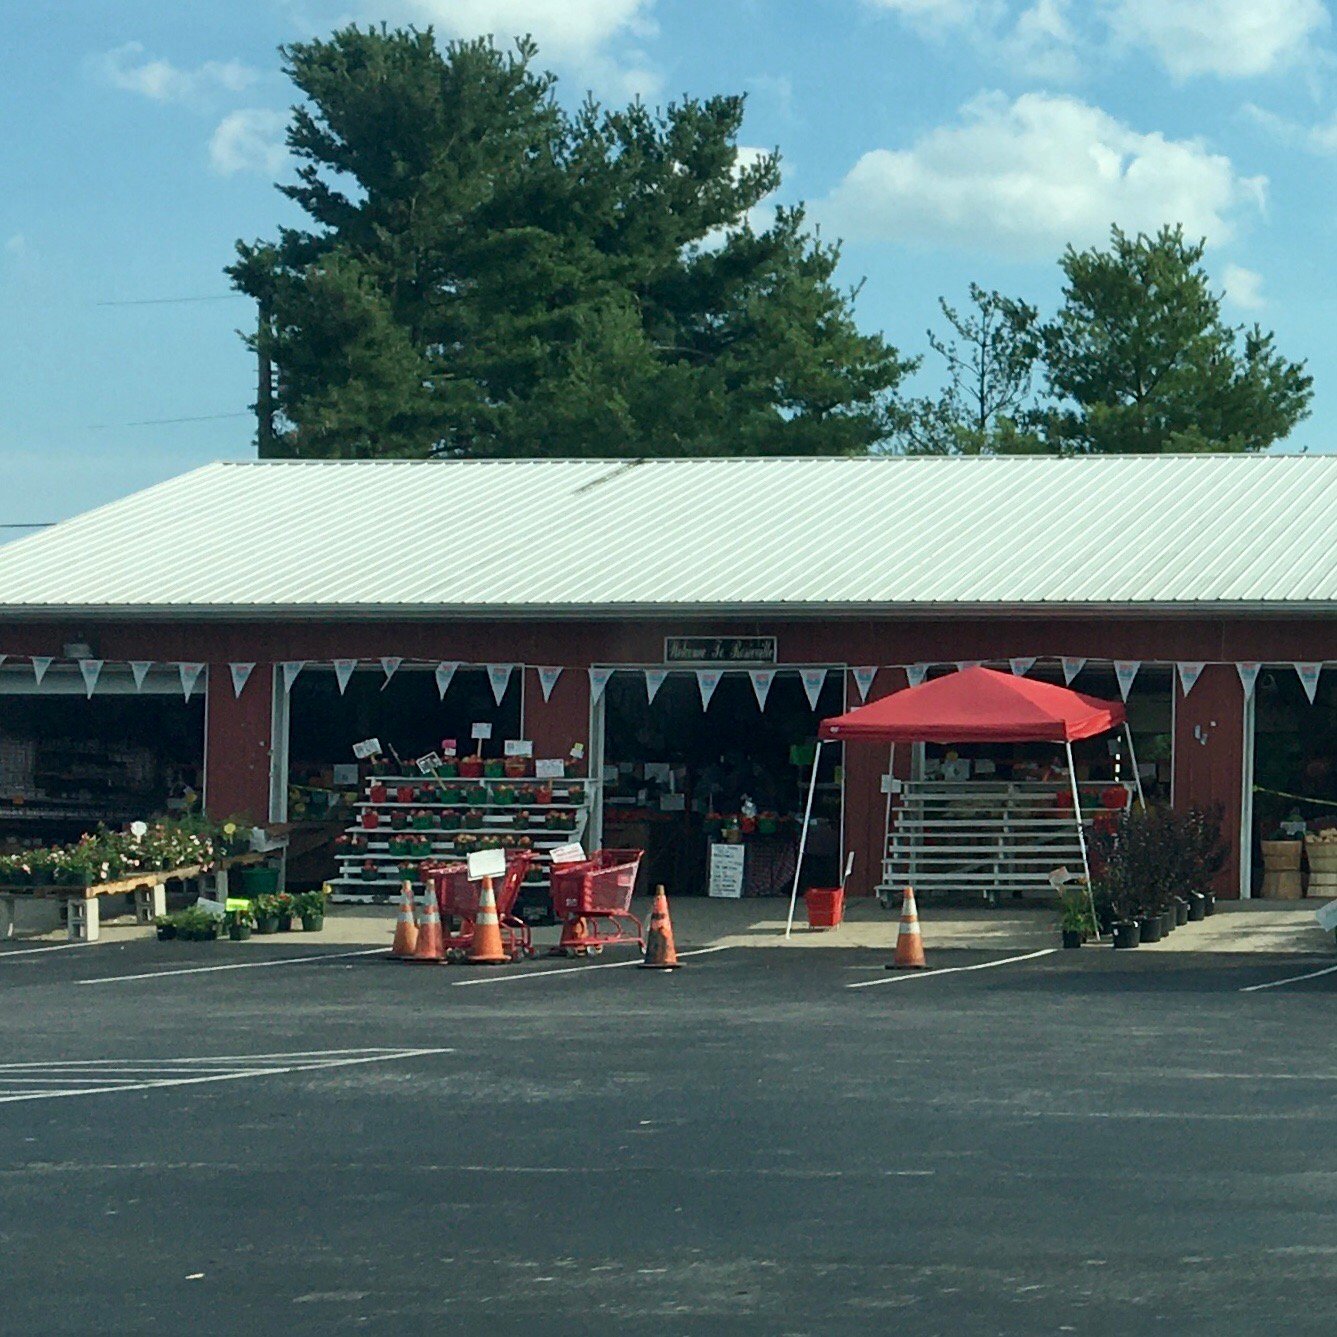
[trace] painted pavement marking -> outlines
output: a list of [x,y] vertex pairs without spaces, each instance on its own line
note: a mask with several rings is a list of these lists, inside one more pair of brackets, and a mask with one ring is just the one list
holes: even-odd
[[1239,992],[1251,992],[1268,990],[1290,984],[1327,975],[1337,971],[1337,964],[1323,969],[1274,981],[1249,986],[1241,988]]
[[87,979],[76,981],[79,985],[94,985],[135,981],[226,971],[274,967],[290,964],[297,964],[378,955],[389,956],[389,947],[378,947],[364,950],[334,953],[319,953],[289,958],[162,970]]
[[[499,973],[468,980],[457,980],[453,982],[454,987],[464,987],[534,978],[552,978],[583,975],[594,970],[622,968],[641,964],[641,957],[635,957],[621,961],[517,973]],[[719,952],[728,949],[726,945],[720,945],[678,952],[679,958],[683,958]]]
[[988,969],[1047,956],[1059,950],[1053,947],[1026,954],[977,964],[922,971],[907,971],[903,973],[889,974],[883,977],[845,985],[849,989],[860,989],[916,979],[929,979],[944,975]]

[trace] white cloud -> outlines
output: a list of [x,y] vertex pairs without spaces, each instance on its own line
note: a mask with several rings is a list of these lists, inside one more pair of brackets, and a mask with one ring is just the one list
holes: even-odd
[[1109,22],[1115,34],[1130,43],[1151,49],[1171,74],[1181,78],[1207,74],[1233,78],[1260,76],[1293,66],[1311,51],[1314,39],[1329,26],[1329,14],[1322,0],[1109,0]]
[[284,113],[268,109],[248,108],[234,111],[225,116],[214,131],[209,144],[210,161],[215,171],[222,175],[230,175],[244,171],[257,171],[274,177],[282,170],[287,158],[283,135],[287,119]]
[[255,69],[235,61],[208,61],[192,69],[183,69],[166,60],[144,58],[145,47],[140,42],[129,42],[101,55],[94,63],[101,76],[113,87],[138,94],[159,102],[192,102],[214,92],[239,93],[252,86],[260,76]]
[[1250,103],[1242,107],[1245,116],[1282,143],[1320,155],[1337,154],[1337,113],[1324,121],[1310,125],[1304,125],[1290,120]]
[[1189,236],[1219,243],[1232,237],[1240,210],[1263,205],[1267,180],[1241,177],[1227,157],[1210,152],[1200,140],[1170,140],[1159,132],[1141,133],[1096,107],[1071,97],[1032,93],[1011,100],[992,92],[967,103],[955,124],[934,129],[905,150],[880,149],[863,155],[825,203],[821,214],[850,239],[890,240],[991,250],[1020,257],[1049,257],[1068,243],[1083,247],[1104,240],[1113,222],[1133,232],[1181,222]]
[[1262,291],[1263,279],[1259,273],[1235,264],[1228,264],[1225,269],[1223,276],[1226,300],[1239,309],[1247,311],[1257,311],[1263,309],[1267,303]]
[[998,0],[867,0],[873,7],[891,12],[920,27],[931,29],[942,29],[995,18],[1000,7]]

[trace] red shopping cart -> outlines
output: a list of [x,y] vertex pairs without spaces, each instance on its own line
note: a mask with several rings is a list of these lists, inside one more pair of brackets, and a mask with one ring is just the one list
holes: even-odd
[[[469,880],[467,862],[453,863],[425,863],[422,867],[424,882],[436,899],[442,920],[444,946],[449,960],[460,961],[466,957],[472,944],[482,882]],[[494,891],[504,949],[513,960],[535,956],[528,924],[513,913],[522,882],[534,858],[530,851],[507,851],[506,874]]]
[[585,860],[552,864],[551,891],[554,916],[563,921],[563,931],[558,946],[551,950],[556,955],[598,954],[608,944],[634,942],[644,951],[644,932],[642,922],[629,911],[643,850],[595,850]]

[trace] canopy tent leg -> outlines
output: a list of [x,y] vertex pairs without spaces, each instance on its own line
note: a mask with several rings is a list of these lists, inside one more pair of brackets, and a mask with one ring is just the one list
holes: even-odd
[[1090,865],[1079,792],[1071,741],[1065,739],[1065,745],[1077,830],[1088,894],[1088,898],[1095,928],[1096,940],[1100,941],[1100,936],[1090,869]]
[[892,805],[895,768],[896,745],[893,741],[889,746],[889,756],[887,770],[888,779],[885,810],[884,833],[881,854],[881,869],[879,877],[879,886],[886,881],[886,869],[889,856],[891,833]]
[[1145,811],[1146,805],[1144,794],[1138,767],[1136,753],[1130,726],[1125,719],[1124,731],[1129,750],[1130,757],[1135,783],[1136,792],[1140,807]]
[[822,749],[826,740],[819,739],[815,748],[813,765],[802,827],[801,831],[785,937],[790,938],[795,914],[797,895],[807,841]]

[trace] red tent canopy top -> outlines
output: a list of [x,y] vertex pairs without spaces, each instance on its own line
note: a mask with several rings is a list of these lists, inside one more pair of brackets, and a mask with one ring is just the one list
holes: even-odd
[[1067,688],[981,667],[971,667],[894,694],[820,723],[819,738],[828,741],[862,739],[895,742],[963,743],[968,742],[1070,742],[1107,732],[1126,721],[1124,704],[1095,698]]

